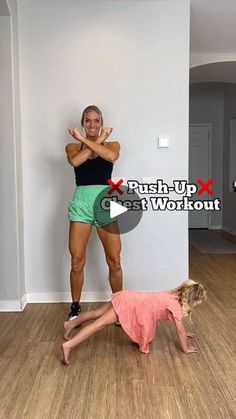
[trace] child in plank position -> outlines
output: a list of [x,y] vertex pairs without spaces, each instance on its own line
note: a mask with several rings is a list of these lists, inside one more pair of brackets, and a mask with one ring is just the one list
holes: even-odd
[[[71,350],[93,334],[107,326],[119,321],[123,329],[132,340],[134,342],[138,344],[140,352],[145,353],[149,353],[149,345],[155,337],[156,331],[156,322],[159,320],[173,320],[176,328],[182,350],[186,354],[197,352],[196,348],[192,346],[188,346],[187,338],[195,337],[194,333],[186,332],[182,320],[183,316],[190,316],[193,309],[207,300],[206,292],[200,283],[189,279],[174,290],[162,292],[148,292],[120,291],[113,294],[110,301],[97,309],[80,314],[76,319],[64,322],[65,333],[64,338],[68,341],[63,343],[61,348],[62,358],[62,362],[67,365],[69,364],[69,357]],[[76,327],[87,321],[97,319],[83,328],[70,340],[70,333]]]

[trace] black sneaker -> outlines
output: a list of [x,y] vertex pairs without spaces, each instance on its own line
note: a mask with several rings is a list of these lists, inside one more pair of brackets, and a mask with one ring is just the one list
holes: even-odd
[[68,320],[72,320],[78,317],[78,316],[81,312],[82,310],[80,305],[79,302],[73,302],[71,305],[71,311],[70,311],[68,316]]

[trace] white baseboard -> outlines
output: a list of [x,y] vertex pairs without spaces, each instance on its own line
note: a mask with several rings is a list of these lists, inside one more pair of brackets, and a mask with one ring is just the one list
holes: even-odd
[[27,303],[27,298],[26,293],[20,300],[16,300],[0,301],[0,312],[19,312],[23,311]]
[[223,225],[222,230],[235,236],[236,236],[236,230],[226,227],[224,227]]
[[[28,293],[27,296],[27,302],[30,303],[57,303],[61,302],[70,303],[71,301],[71,296],[70,292],[55,292],[53,293]],[[87,291],[83,292],[82,291],[81,302],[101,302],[110,300],[111,292],[107,291],[102,291],[86,292]]]
[[[19,312],[23,311],[27,303],[71,303],[71,296],[70,292],[56,292],[52,293],[30,293],[26,294],[19,300],[0,301],[0,312]],[[81,302],[100,302],[109,301],[111,296],[111,291],[96,291],[94,292],[82,292]]]
[[27,304],[27,296],[25,293],[21,299],[21,310],[22,312]]
[[8,301],[0,301],[0,312],[17,312],[22,311],[20,301],[18,300],[10,300]]
[[219,226],[209,226],[209,228],[207,229],[212,230],[222,230],[222,226],[221,225]]

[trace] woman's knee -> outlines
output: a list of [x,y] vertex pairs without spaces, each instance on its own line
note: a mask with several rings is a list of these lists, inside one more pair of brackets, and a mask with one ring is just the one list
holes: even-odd
[[108,265],[111,270],[120,270],[121,268],[121,264],[120,255],[112,255],[107,257],[107,261]]
[[72,271],[73,271],[77,272],[83,270],[83,269],[85,265],[86,260],[85,256],[73,256],[72,254],[71,261],[71,267]]

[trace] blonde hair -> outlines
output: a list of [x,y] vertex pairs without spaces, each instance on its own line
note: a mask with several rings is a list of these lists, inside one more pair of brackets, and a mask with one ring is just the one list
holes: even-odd
[[182,307],[184,317],[185,316],[189,316],[191,322],[191,316],[193,307],[195,302],[204,302],[207,300],[207,296],[206,292],[204,288],[200,283],[190,279],[181,284],[180,286],[170,291],[176,295]]
[[95,105],[90,105],[86,107],[83,112],[81,118],[81,125],[83,128],[84,124],[84,120],[86,116],[86,114],[92,111],[96,112],[100,117],[101,119],[101,125],[103,125],[103,117],[102,113],[99,108]]

